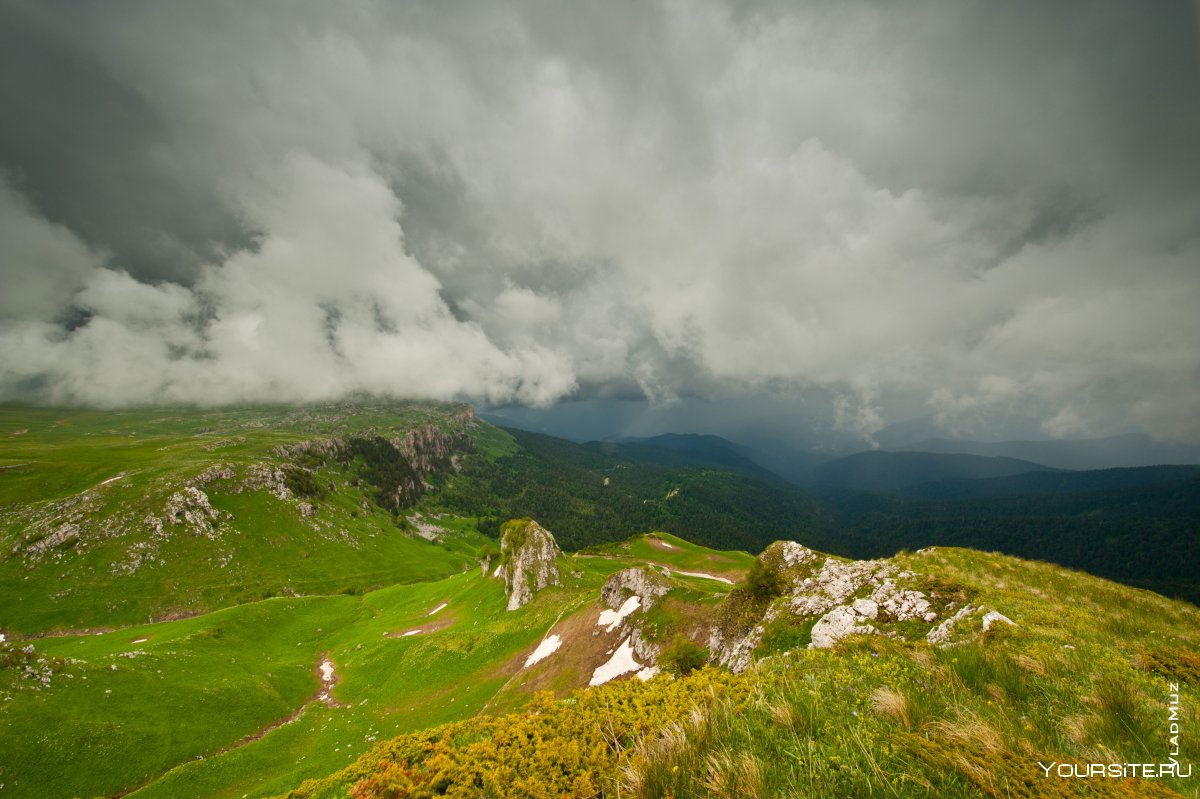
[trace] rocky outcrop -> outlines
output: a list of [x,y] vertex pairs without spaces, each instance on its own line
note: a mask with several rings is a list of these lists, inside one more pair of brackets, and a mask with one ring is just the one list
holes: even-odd
[[504,525],[501,540],[501,564],[499,568],[509,598],[507,609],[511,611],[521,608],[532,599],[533,593],[550,585],[560,585],[560,577],[557,559],[561,552],[552,534],[532,519],[512,520]]
[[[934,625],[942,613],[954,608],[955,602],[946,603],[921,590],[921,576],[885,560],[849,561],[821,555],[795,542],[775,542],[759,556],[759,568],[778,588],[778,596],[755,605],[747,587],[735,590],[726,601],[759,608],[759,620],[731,630],[714,628],[708,642],[713,659],[737,672],[747,668],[767,628],[777,622],[797,624],[811,623],[809,648],[828,648],[851,634],[879,634],[904,638],[914,634],[910,626],[898,626],[905,621]],[[931,642],[943,640],[937,628],[929,631]]]
[[254,463],[249,468],[243,485],[247,488],[253,490],[265,490],[281,501],[286,501],[293,498],[292,492],[286,483],[286,475],[283,469],[276,465],[264,463]]
[[60,525],[42,539],[32,542],[25,551],[31,556],[38,557],[70,541],[77,540],[80,532],[79,524],[65,523]]
[[734,672],[739,673],[749,667],[755,649],[760,642],[765,631],[765,626],[757,624],[744,634],[730,634],[718,627],[712,629],[707,643],[710,653],[710,659]]
[[867,600],[858,600],[850,605],[836,607],[821,617],[812,628],[810,647],[815,648],[828,648],[842,638],[853,634],[874,633],[877,629],[867,621],[877,616],[877,606]]
[[[645,567],[632,567],[617,572],[609,576],[601,590],[601,599],[614,613],[607,611],[601,615],[599,624],[603,626],[607,617],[613,619],[607,628],[609,632],[627,626],[624,621],[635,611],[648,610],[670,591],[670,584],[661,572]],[[628,641],[632,651],[640,662],[653,664],[662,646],[647,636],[640,624],[636,622],[629,626]]]
[[304,441],[275,448],[275,455],[288,460],[293,480],[289,484],[287,471],[278,467],[267,467],[268,471],[257,475],[258,485],[284,500],[296,492],[305,493],[303,485],[310,482],[316,465],[335,463],[353,473],[355,478],[373,487],[376,501],[394,514],[413,506],[440,478],[459,470],[459,457],[475,450],[474,441],[466,430],[474,421],[473,411],[469,409],[453,416],[445,423],[421,425],[397,436],[391,431],[377,433],[367,430],[355,436]]
[[458,467],[456,457],[459,453],[473,451],[475,442],[463,431],[447,431],[436,425],[430,424],[412,430],[399,439],[392,439],[391,444],[405,456],[413,470],[421,475],[438,472],[457,471]]
[[945,619],[939,624],[928,632],[926,638],[929,643],[936,646],[945,646],[950,644],[955,627],[963,618],[977,609],[968,604],[960,608],[955,614]]
[[213,539],[218,538],[213,523],[220,518],[220,513],[212,507],[206,494],[198,488],[190,486],[171,495],[166,504],[165,511],[167,520],[172,524],[184,524],[187,530],[194,535]]
[[606,605],[614,610],[619,609],[629,596],[638,595],[642,609],[648,609],[654,605],[660,597],[665,596],[671,587],[662,574],[645,567],[631,567],[610,575],[601,590],[601,599]]

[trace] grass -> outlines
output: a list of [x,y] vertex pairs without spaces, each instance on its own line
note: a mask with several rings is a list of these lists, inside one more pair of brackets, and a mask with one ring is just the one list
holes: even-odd
[[[377,742],[396,735],[470,717],[486,708],[504,688],[500,708],[520,708],[531,696],[511,680],[515,667],[569,606],[577,613],[592,605],[605,578],[625,563],[607,559],[566,557],[563,586],[542,591],[521,612],[508,612],[501,582],[482,575],[478,566],[444,579],[390,587],[362,594],[272,598],[177,621],[127,627],[105,633],[32,639],[35,656],[55,665],[50,686],[35,690],[13,669],[0,684],[0,750],[6,753],[0,772],[6,796],[64,797],[114,793],[141,785],[134,797],[265,797],[345,767]],[[316,665],[326,655],[337,667],[336,709],[309,702],[319,686]],[[232,745],[303,708],[296,720],[228,751]],[[431,632],[405,637],[398,634],[425,627]],[[63,770],[64,759],[84,767]],[[581,683],[562,683],[562,692]]]
[[[26,633],[132,624],[167,617],[195,614],[280,594],[358,593],[387,585],[442,578],[472,566],[476,552],[487,543],[471,522],[459,523],[436,545],[405,532],[405,522],[380,508],[352,475],[326,466],[313,474],[325,493],[312,517],[303,516],[298,500],[281,501],[268,491],[245,489],[240,483],[254,466],[286,464],[275,448],[312,438],[406,430],[420,424],[450,425],[459,407],[399,403],[385,406],[323,406],[304,409],[182,410],[103,412],[0,408],[0,466],[18,466],[0,470],[0,623],[9,631]],[[219,479],[202,484],[213,506],[223,513],[215,538],[193,536],[181,527],[166,524],[167,541],[156,538],[144,519],[162,516],[169,497],[214,464],[233,471],[235,480]],[[66,522],[76,523],[78,535],[39,558],[14,553]],[[483,424],[473,426],[487,451],[502,451],[507,434]]]
[[[556,601],[536,601],[520,614],[506,613],[502,586],[474,571],[441,581],[393,587],[364,595],[274,599],[223,610],[198,618],[130,628],[103,634],[42,639],[33,643],[39,656],[62,660],[49,687],[34,691],[17,680],[3,687],[10,700],[0,703],[0,747],[5,753],[5,795],[38,797],[110,794],[134,784],[151,782],[134,796],[260,796],[344,766],[378,738],[462,718],[478,712],[506,678],[497,667],[532,646],[555,618]],[[340,681],[334,693],[342,708],[310,707],[298,720],[232,752],[201,760],[299,709],[318,689],[316,666],[324,652],[335,662]],[[453,616],[458,621],[439,632],[403,638],[385,636],[430,623],[429,612],[444,602],[449,604],[434,617]],[[62,770],[61,763],[71,758],[90,767]]]
[[[1066,780],[1043,777],[1035,762],[1167,762],[1166,689],[1162,661],[1154,656],[1168,640],[1183,671],[1200,646],[1200,611],[1155,595],[1041,564],[977,552],[939,549],[934,555],[903,556],[904,564],[977,592],[977,599],[1019,621],[1016,629],[1001,625],[975,640],[946,650],[873,636],[847,639],[833,651],[797,650],[761,661],[753,675],[759,700],[748,707],[720,707],[675,734],[646,738],[634,759],[626,786],[634,796],[706,797],[745,794],[815,797],[835,795],[916,797],[1035,796],[1198,796],[1195,779]],[[1200,749],[1195,740],[1184,744],[1180,762],[1196,763]],[[1112,615],[1119,615],[1125,638],[1111,636]],[[1185,729],[1199,721],[1194,703],[1186,710]]]
[[[933,648],[903,622],[876,625],[916,641],[873,636],[847,638],[831,650],[807,650],[813,623],[783,616],[768,624],[753,667],[739,676],[705,668],[678,679],[632,680],[577,694],[595,666],[570,645],[527,672],[522,660],[550,630],[574,630],[599,653],[609,642],[592,636],[600,586],[617,569],[648,563],[671,570],[672,591],[656,606],[633,617],[651,641],[670,642],[680,633],[699,645],[734,587],[687,571],[744,580],[755,559],[743,552],[716,552],[662,532],[561,557],[563,585],[543,590],[522,610],[508,613],[502,583],[481,573],[475,556],[493,544],[470,518],[433,518],[445,531],[439,544],[406,534],[407,521],[381,510],[351,476],[329,466],[315,469],[311,484],[325,491],[314,517],[301,514],[297,503],[215,481],[205,489],[222,518],[216,539],[177,532],[133,575],[111,570],[144,535],[139,521],[214,460],[241,469],[274,459],[277,445],[345,433],[380,434],[418,424],[452,424],[454,408],[399,404],[379,407],[101,413],[0,408],[0,467],[0,504],[0,621],[11,640],[0,644],[0,779],[4,796],[59,797],[130,794],[136,797],[260,797],[288,793],[310,779],[298,796],[384,796],[397,787],[466,792],[492,778],[508,795],[735,796],[1027,797],[1038,796],[1200,796],[1197,780],[1067,780],[1042,778],[1035,762],[1163,762],[1169,683],[1182,682],[1182,763],[1200,760],[1196,691],[1200,686],[1200,609],[1051,565],[950,547],[895,557],[904,584],[929,594],[940,617],[956,602],[983,605],[1013,619],[952,648]],[[81,508],[89,519],[86,534],[37,560],[8,554],[43,521]],[[513,436],[482,424],[474,429],[479,453],[493,460],[512,453]],[[326,656],[336,665],[335,707],[312,701],[319,687],[317,664]],[[23,639],[58,628],[117,628]]]

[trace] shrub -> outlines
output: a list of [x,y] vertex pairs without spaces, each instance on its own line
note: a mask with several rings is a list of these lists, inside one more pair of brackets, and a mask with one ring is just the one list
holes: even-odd
[[666,646],[659,656],[658,661],[661,666],[670,672],[679,675],[686,675],[704,666],[708,658],[708,650],[699,646],[682,634],[676,634],[671,643]]

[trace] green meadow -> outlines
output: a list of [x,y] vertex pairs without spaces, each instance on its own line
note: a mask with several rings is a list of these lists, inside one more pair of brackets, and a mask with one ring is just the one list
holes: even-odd
[[[636,616],[639,633],[653,644],[683,641],[698,653],[735,587],[751,585],[756,558],[742,551],[718,551],[670,533],[608,529],[596,545],[559,557],[560,584],[544,588],[518,611],[508,611],[505,585],[495,575],[494,508],[477,517],[450,514],[435,500],[449,480],[462,492],[472,467],[425,473],[427,501],[389,510],[386,477],[411,473],[366,456],[315,457],[303,442],[397,440],[416,428],[469,435],[469,463],[500,463],[520,449],[512,434],[462,416],[462,406],[399,403],[370,406],[107,412],[0,408],[0,633],[0,784],[3,796],[49,799],[102,796],[177,798],[473,796],[504,774],[502,791],[521,796],[740,797],[1199,796],[1195,780],[1048,781],[1032,769],[1042,762],[1161,762],[1169,683],[1184,685],[1183,729],[1200,729],[1194,697],[1200,682],[1200,611],[1188,604],[1048,564],[964,549],[940,548],[895,556],[896,568],[1015,621],[946,648],[881,636],[851,636],[831,650],[808,650],[813,621],[769,620],[753,666],[742,674],[692,667],[577,692],[629,632],[600,633],[600,588],[614,571],[642,565],[665,576],[670,592]],[[165,520],[160,535],[148,522],[190,486],[200,486],[212,510],[190,506],[199,522]],[[556,654],[526,668],[525,659],[552,632],[563,640]],[[295,490],[254,481],[264,469],[278,470]],[[1184,734],[1181,761],[1195,762],[1199,737]],[[149,553],[131,569],[131,552]]]

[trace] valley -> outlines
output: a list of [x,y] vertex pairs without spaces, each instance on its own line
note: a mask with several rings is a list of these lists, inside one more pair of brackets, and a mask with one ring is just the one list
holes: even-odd
[[[76,412],[5,409],[0,614],[0,795],[176,797],[588,796],[889,795],[903,796],[1072,795],[1073,783],[1041,780],[1032,762],[1160,759],[1166,681],[1200,681],[1200,611],[1188,604],[1052,565],[967,549],[930,547],[860,561],[838,556],[833,513],[797,487],[711,467],[697,460],[630,459],[481,423],[466,406],[379,402],[289,410]],[[1097,796],[1196,796],[1194,780],[1171,776],[1100,783]],[[1200,728],[1194,703],[1184,708],[1186,729]],[[1200,754],[1187,737],[1180,763]]]

